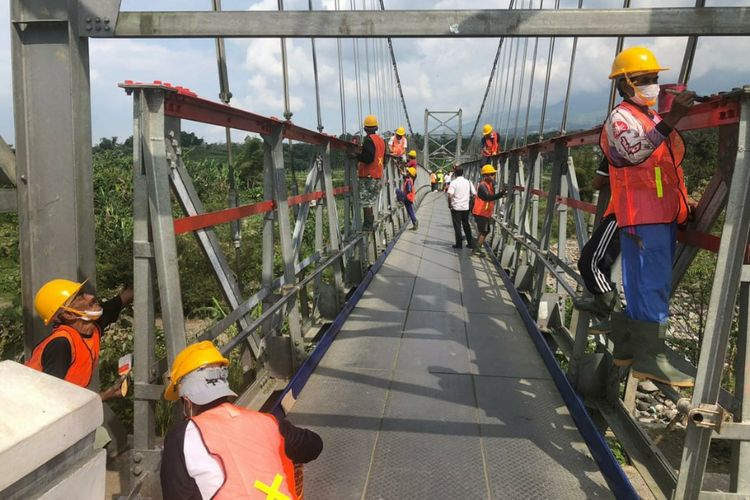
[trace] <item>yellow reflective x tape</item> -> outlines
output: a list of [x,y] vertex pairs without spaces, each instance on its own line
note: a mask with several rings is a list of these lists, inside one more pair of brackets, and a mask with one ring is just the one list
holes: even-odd
[[265,484],[258,480],[254,481],[254,487],[262,492],[267,494],[266,500],[291,500],[288,496],[283,493],[279,491],[279,486],[280,487],[283,481],[283,476],[277,473],[275,477],[272,485]]
[[655,177],[657,196],[659,199],[663,198],[663,189],[661,173],[661,168],[657,166],[657,167],[654,168],[655,172]]

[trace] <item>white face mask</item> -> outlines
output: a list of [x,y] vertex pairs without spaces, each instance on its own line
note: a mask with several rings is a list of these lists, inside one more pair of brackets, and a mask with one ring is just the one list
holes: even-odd
[[640,105],[647,106],[652,106],[656,103],[660,90],[660,86],[657,84],[648,84],[650,85],[634,86],[635,94],[632,98],[633,102]]
[[85,321],[96,321],[101,317],[103,313],[102,308],[97,310],[93,310],[81,311],[80,318]]

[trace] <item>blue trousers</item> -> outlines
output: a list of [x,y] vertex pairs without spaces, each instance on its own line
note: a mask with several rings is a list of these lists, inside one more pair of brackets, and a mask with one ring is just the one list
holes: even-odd
[[630,319],[665,324],[669,316],[669,298],[671,290],[672,268],[676,244],[676,223],[668,224],[651,224],[628,227],[621,230],[620,239],[623,274],[623,282],[627,304],[626,313]]
[[407,213],[409,216],[413,224],[417,224],[417,219],[414,211],[413,204],[407,200],[404,203]]

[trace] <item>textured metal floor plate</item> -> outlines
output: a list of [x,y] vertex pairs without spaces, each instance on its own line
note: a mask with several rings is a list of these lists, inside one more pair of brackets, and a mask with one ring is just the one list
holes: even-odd
[[307,499],[448,500],[539,498],[611,498],[611,494],[541,360],[510,297],[488,261],[471,257],[468,250],[451,250],[453,235],[443,194],[430,194],[419,210],[420,231],[405,233],[352,313],[300,395],[290,415],[292,422],[320,433],[324,441],[323,455],[305,467],[305,490]]

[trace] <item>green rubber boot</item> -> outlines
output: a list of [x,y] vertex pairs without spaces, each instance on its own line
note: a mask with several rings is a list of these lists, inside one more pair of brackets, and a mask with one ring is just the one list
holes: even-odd
[[667,347],[665,343],[666,333],[666,324],[633,320],[629,320],[630,330],[633,339],[634,355],[634,362],[632,368],[633,376],[640,379],[648,379],[679,387],[691,387],[695,384],[693,377],[679,370],[670,363],[666,354]]
[[610,313],[615,310],[619,310],[619,298],[616,291],[612,291],[602,294],[597,294],[592,297],[578,298],[574,298],[574,307],[579,310],[586,311],[595,315],[603,317],[609,316]]
[[633,362],[633,346],[631,340],[632,335],[629,327],[631,321],[622,311],[616,311],[611,313],[611,330],[609,337],[612,341],[614,345],[613,352],[613,364],[618,367],[630,366]]

